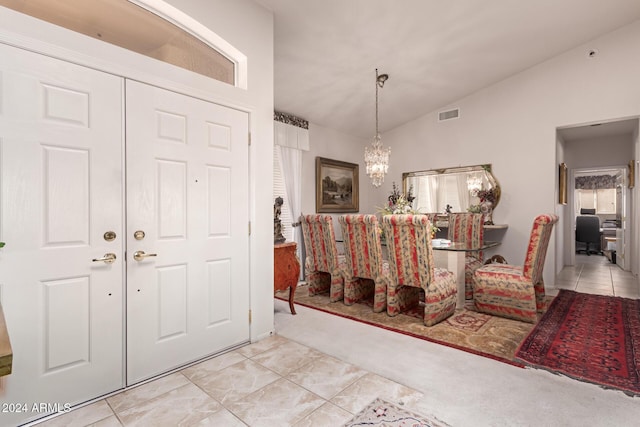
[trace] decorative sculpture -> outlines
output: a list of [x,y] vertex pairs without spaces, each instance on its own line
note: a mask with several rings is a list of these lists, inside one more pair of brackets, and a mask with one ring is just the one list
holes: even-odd
[[278,197],[275,199],[274,210],[274,243],[279,244],[285,242],[286,240],[282,233],[283,229],[280,218],[281,212],[281,208],[284,202],[282,197]]

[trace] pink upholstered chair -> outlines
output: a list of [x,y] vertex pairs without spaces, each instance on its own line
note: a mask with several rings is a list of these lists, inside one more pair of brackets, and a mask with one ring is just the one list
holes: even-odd
[[[451,213],[449,216],[448,239],[454,242],[460,242],[465,243],[473,247],[478,247],[483,244],[484,234],[484,215],[480,213]],[[473,274],[475,270],[483,265],[483,254],[481,250],[474,252],[467,252],[465,255],[465,299],[473,299]]]
[[544,214],[536,217],[534,221],[523,267],[506,264],[488,264],[477,269],[474,274],[474,300],[477,310],[486,313],[532,323],[537,322],[537,313],[545,310],[545,293],[543,279],[543,269],[547,250],[553,226],[559,218],[552,214]]
[[424,324],[428,326],[434,325],[452,315],[455,311],[457,289],[454,274],[446,269],[434,268],[430,223],[426,215],[385,215],[383,219],[383,227],[385,232],[389,255],[390,281],[387,290],[387,312],[390,316],[394,316],[407,309],[419,305],[420,289],[425,293]]
[[426,215],[428,219],[431,224],[431,225],[436,226],[436,224],[437,220],[440,215],[439,213],[424,213],[425,217]]
[[429,221],[430,221],[432,225],[435,225],[437,218],[440,214],[438,213],[424,213],[425,217],[426,215]]
[[339,217],[344,245],[344,249],[346,261],[344,292],[344,301],[345,305],[351,305],[373,293],[374,297],[373,312],[383,312],[386,308],[386,300],[387,286],[389,279],[389,269],[388,262],[383,261],[380,234],[381,230],[376,215],[344,215]]
[[344,291],[344,273],[345,263],[344,256],[339,257],[337,249],[332,219],[331,215],[302,215],[301,220],[306,253],[305,266],[306,277],[309,287],[309,295],[314,295],[330,291],[330,302],[335,302],[343,299]]

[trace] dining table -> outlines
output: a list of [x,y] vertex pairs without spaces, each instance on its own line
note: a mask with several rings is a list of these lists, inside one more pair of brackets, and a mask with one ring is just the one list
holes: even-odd
[[481,245],[472,245],[464,243],[448,241],[441,239],[434,239],[432,246],[434,250],[434,263],[436,267],[445,268],[453,273],[456,279],[457,291],[456,309],[464,308],[465,304],[465,257],[467,253],[477,252],[489,249],[501,245],[500,241],[486,241]]
[[[434,253],[434,261],[435,267],[444,268],[452,272],[456,281],[457,292],[456,309],[464,308],[465,304],[465,257],[467,253],[483,251],[500,245],[501,241],[484,241],[482,245],[475,245],[459,242],[455,242],[444,239],[432,239],[432,246]],[[342,247],[343,239],[336,239],[339,253],[345,253]],[[387,251],[383,249],[383,259],[387,260],[388,256]],[[386,243],[383,241],[381,246],[386,247]]]

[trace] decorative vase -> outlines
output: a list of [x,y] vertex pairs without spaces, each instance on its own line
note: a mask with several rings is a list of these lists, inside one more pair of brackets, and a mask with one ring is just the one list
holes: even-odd
[[493,209],[493,203],[489,201],[485,200],[480,203],[480,211],[484,216],[484,224],[487,225],[493,225],[492,215]]

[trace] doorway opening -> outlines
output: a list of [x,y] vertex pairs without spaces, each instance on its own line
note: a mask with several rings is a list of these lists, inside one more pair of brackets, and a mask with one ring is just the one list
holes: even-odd
[[625,246],[623,224],[622,219],[627,203],[626,191],[624,189],[624,182],[625,168],[596,168],[576,169],[572,172],[574,185],[572,189],[574,202],[570,208],[573,212],[572,217],[576,218],[574,249],[575,253],[583,252],[589,256],[593,254],[607,257],[611,263],[616,264],[625,269]]
[[564,127],[557,129],[557,153],[559,161],[566,163],[569,171],[567,204],[561,212],[563,218],[561,230],[558,230],[561,242],[558,253],[558,267],[576,265],[576,227],[577,217],[581,215],[581,210],[597,217],[600,230],[593,252],[605,257],[605,251],[615,247],[617,257],[615,263],[619,268],[637,273],[637,261],[633,261],[638,252],[637,232],[638,222],[636,215],[637,209],[633,190],[629,188],[629,165],[631,160],[636,158],[639,129],[638,117],[600,123]]

